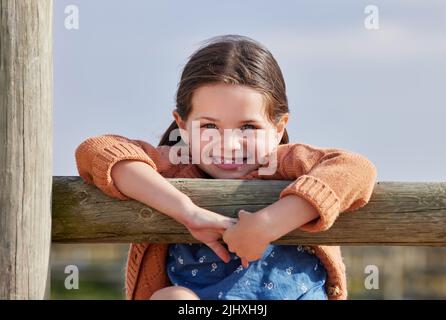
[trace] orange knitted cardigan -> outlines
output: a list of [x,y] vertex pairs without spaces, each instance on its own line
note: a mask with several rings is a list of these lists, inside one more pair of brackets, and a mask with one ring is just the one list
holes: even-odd
[[[300,143],[292,143],[277,146],[277,169],[275,174],[267,176],[259,175],[257,169],[239,179],[260,179],[293,180],[290,184],[281,191],[279,198],[292,194],[300,196],[310,202],[321,213],[318,218],[298,228],[310,232],[319,232],[330,228],[340,213],[357,209],[365,205],[372,195],[377,173],[376,168],[367,158],[359,154],[335,148],[322,148]],[[93,184],[109,196],[123,200],[131,199],[121,193],[114,184],[111,175],[112,166],[122,160],[136,160],[145,162],[166,178],[206,178],[206,174],[195,164],[172,164],[168,157],[170,146],[161,146],[155,147],[148,143],[140,140],[133,140],[117,135],[108,134],[89,138],[81,143],[76,149],[75,154],[79,175],[88,183]],[[126,299],[149,299],[156,290],[171,285],[166,270],[166,260],[168,244],[154,243],[132,243],[129,251],[126,270]],[[324,266],[327,272],[326,291],[330,300],[347,299],[347,289],[345,269],[339,246],[320,246],[305,246],[306,250],[316,255]]]

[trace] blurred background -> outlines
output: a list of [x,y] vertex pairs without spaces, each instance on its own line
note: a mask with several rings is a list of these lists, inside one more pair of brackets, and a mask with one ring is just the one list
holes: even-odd
[[[288,129],[291,142],[301,142],[323,147],[339,147],[360,153],[368,157],[378,167],[378,181],[446,181],[446,150],[444,141],[446,54],[446,2],[439,0],[414,1],[410,0],[378,1],[343,0],[339,1],[284,1],[276,2],[260,0],[214,2],[198,0],[191,2],[178,1],[56,0],[54,4],[54,176],[78,175],[73,151],[82,141],[91,136],[109,133],[118,134],[156,144],[173,119],[171,113],[175,105],[175,93],[182,69],[190,55],[208,38],[223,34],[239,34],[254,38],[269,48],[281,67],[285,78],[291,114]],[[347,269],[350,299],[446,299],[446,248],[412,247],[342,247]],[[52,244],[52,299],[124,299],[124,270],[128,244],[63,245]],[[67,276],[64,272],[66,265],[76,265],[79,270],[79,290],[67,290],[63,284]],[[380,273],[379,289],[366,289],[364,284],[367,265],[376,265]],[[78,29],[67,21],[73,5],[78,11]],[[366,8],[371,5],[379,11],[372,22]]]

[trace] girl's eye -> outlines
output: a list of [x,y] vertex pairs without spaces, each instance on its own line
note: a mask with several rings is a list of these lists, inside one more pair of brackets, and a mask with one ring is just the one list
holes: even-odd
[[209,123],[207,124],[205,124],[200,127],[202,128],[212,129],[216,128],[215,124]]
[[[257,127],[253,125],[249,124],[248,124],[241,126],[241,130],[251,129],[253,130],[257,129]],[[216,129],[217,128],[215,124],[211,123],[209,123],[201,126],[201,128],[214,129]]]
[[257,127],[253,125],[249,124],[244,125],[242,126],[242,130],[246,129],[250,129],[254,130],[258,128]]

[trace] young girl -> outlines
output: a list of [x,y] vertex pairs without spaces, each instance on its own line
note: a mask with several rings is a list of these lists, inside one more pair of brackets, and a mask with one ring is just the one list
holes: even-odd
[[[286,128],[289,112],[284,81],[280,68],[272,55],[264,46],[247,37],[228,35],[211,39],[191,56],[182,73],[176,97],[176,107],[173,113],[174,120],[163,136],[157,148],[146,142],[117,135],[104,135],[87,139],[76,149],[76,160],[80,176],[88,183],[93,183],[108,195],[122,200],[135,199],[175,219],[186,227],[199,244],[165,244],[135,243],[130,246],[126,274],[126,299],[347,299],[345,270],[339,247],[324,246],[276,245],[270,244],[298,227],[310,233],[329,229],[340,213],[357,209],[365,205],[370,199],[376,179],[376,167],[361,154],[333,148],[320,148],[301,143],[289,143]],[[238,219],[229,218],[195,205],[189,197],[172,186],[165,178],[272,179],[293,180],[282,192],[276,202],[256,212],[239,211]],[[189,161],[177,161],[179,145],[186,146]],[[262,169],[274,168],[271,173],[263,174]],[[214,141],[209,135],[221,137]],[[191,161],[198,154],[198,161]]]

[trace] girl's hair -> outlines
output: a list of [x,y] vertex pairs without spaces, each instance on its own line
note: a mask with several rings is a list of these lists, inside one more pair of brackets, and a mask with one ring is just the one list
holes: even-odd
[[[212,38],[204,42],[203,46],[193,53],[183,70],[176,95],[176,110],[183,120],[186,121],[192,109],[191,101],[194,91],[205,84],[220,83],[248,86],[263,94],[267,105],[266,110],[267,118],[276,125],[283,115],[289,112],[285,84],[281,70],[272,54],[262,45],[253,39],[244,36],[234,35],[224,35]],[[182,139],[179,135],[177,141],[169,141],[170,132],[179,127],[174,120],[161,138],[159,145],[174,145]],[[279,144],[285,144],[289,142],[288,134],[286,128]]]

